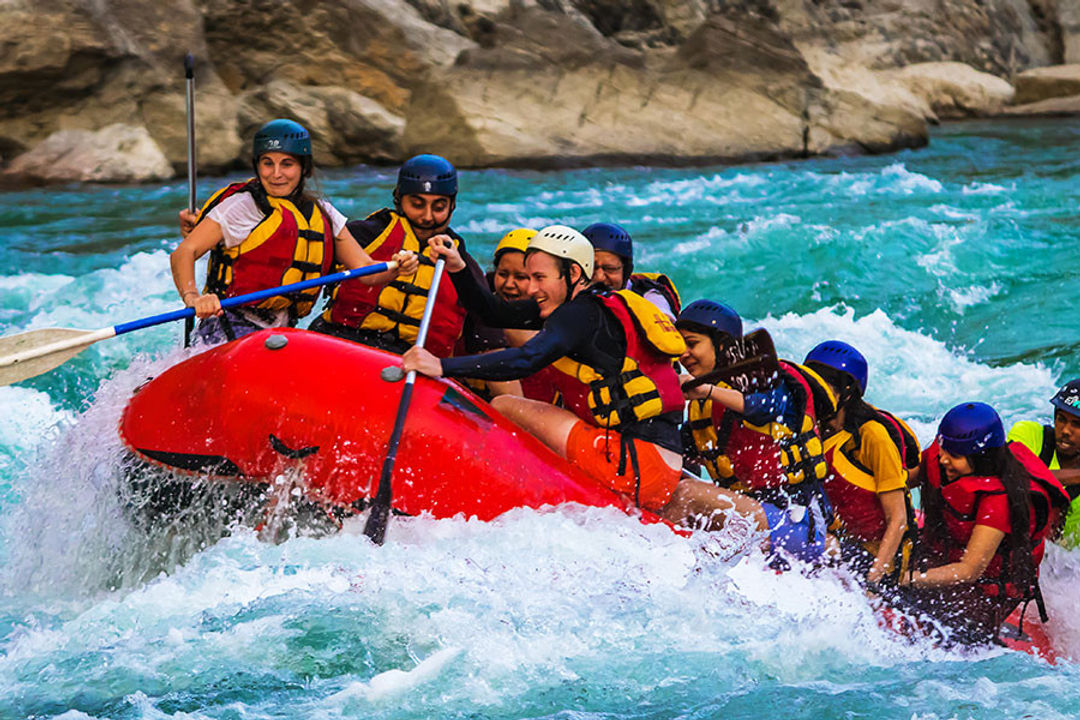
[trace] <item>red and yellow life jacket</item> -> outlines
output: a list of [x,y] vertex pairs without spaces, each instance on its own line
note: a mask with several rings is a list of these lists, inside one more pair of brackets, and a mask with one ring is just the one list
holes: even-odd
[[711,400],[692,401],[689,406],[689,426],[698,458],[702,460],[714,481],[740,491],[754,493],[802,483],[807,480],[823,481],[827,474],[824,450],[816,426],[818,412],[835,409],[836,398],[829,386],[813,370],[781,360],[779,364],[796,410],[801,420],[797,432],[779,420],[756,426],[733,412],[714,407]]
[[[422,316],[434,275],[434,261],[427,243],[422,247],[407,219],[390,210],[382,210],[368,218],[384,213],[388,222],[382,232],[364,249],[376,262],[389,261],[394,254],[406,249],[418,254],[421,266],[413,276],[401,276],[382,287],[368,286],[355,282],[340,283],[332,291],[330,300],[322,316],[325,321],[359,329],[390,334],[405,343],[414,343],[417,337]],[[441,358],[449,357],[462,332],[466,311],[460,304],[453,284],[447,277],[441,281],[426,341],[426,349]],[[455,247],[461,243],[455,238]]]
[[685,351],[685,342],[669,318],[654,305],[637,294],[627,290],[611,292],[596,289],[587,291],[589,296],[602,305],[622,326],[627,342],[626,354],[620,371],[614,376],[565,356],[551,365],[557,372],[554,381],[567,407],[583,420],[596,426],[620,430],[639,422],[683,409],[683,397],[678,379],[671,362]]
[[[838,523],[835,530],[860,542],[875,542],[881,539],[886,528],[886,518],[877,494],[877,482],[870,469],[857,458],[859,447],[854,445],[852,434],[844,429],[824,440],[825,454],[831,472],[825,482],[825,489],[834,510]],[[906,471],[919,466],[921,455],[917,439],[906,423],[890,413],[878,410],[881,416],[878,421],[885,429],[899,454],[902,468]],[[906,507],[911,508],[910,495],[904,487]]]
[[[929,549],[947,564],[961,561],[975,527],[980,502],[987,496],[1007,494],[1000,477],[964,475],[949,483],[944,477],[939,462],[939,447],[936,441],[923,455],[924,481],[931,490],[940,493],[943,504],[943,517],[946,533],[944,539],[930,537]],[[1007,447],[1031,477],[1030,491],[1031,505],[1030,530],[1032,567],[1037,569],[1045,551],[1045,541],[1059,525],[1060,515],[1069,504],[1068,495],[1060,483],[1037,457],[1023,443],[1011,442]],[[988,595],[997,596],[1003,593],[1011,597],[1024,597],[1031,589],[1018,586],[1008,571],[1011,532],[1001,543],[978,583]],[[1009,518],[1013,528],[1018,519]]]
[[635,273],[630,276],[628,289],[642,296],[651,291],[659,292],[667,301],[676,318],[681,311],[681,299],[677,289],[672,281],[666,275],[659,273]]
[[[265,195],[256,179],[230,184],[213,195],[200,210],[197,223],[225,199],[241,192],[249,192],[265,214],[264,218],[240,245],[227,249],[222,242],[210,252],[206,290],[225,298],[319,277],[328,273],[332,266],[334,241],[331,223],[323,215],[317,203],[311,202],[298,206],[288,199]],[[267,299],[253,306],[272,311],[288,309],[293,318],[303,317],[309,313],[319,294],[320,287]]]

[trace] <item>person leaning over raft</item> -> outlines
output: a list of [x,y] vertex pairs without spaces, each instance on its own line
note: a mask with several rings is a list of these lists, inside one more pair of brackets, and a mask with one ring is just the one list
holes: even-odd
[[[805,562],[820,563],[830,558],[837,549],[836,539],[827,533],[832,514],[822,486],[827,468],[815,421],[817,415],[832,415],[835,399],[827,385],[811,370],[789,363],[781,363],[763,389],[744,393],[726,385],[705,384],[686,390],[689,420],[684,429],[688,461],[703,463],[715,483],[751,497],[761,506],[765,522],[759,527],[768,531],[773,550],[781,550]],[[682,310],[676,324],[685,341],[687,349],[679,361],[692,377],[699,378],[729,365],[731,354],[743,346],[742,320],[729,306],[709,300],[697,300]]]
[[1044,425],[1031,421],[1018,421],[1009,431],[1007,440],[1021,442],[1043,461],[1065,488],[1072,500],[1060,543],[1069,548],[1080,546],[1080,379],[1075,379],[1062,386],[1050,401],[1054,408],[1053,425]]
[[1003,621],[1021,601],[1036,599],[1043,611],[1038,585],[1038,571],[1046,541],[1060,528],[1060,513],[1068,506],[1068,497],[1061,485],[1024,444],[1007,442],[1001,420],[993,408],[981,402],[968,402],[952,408],[941,420],[936,439],[925,452],[919,471],[924,525],[920,534],[918,571],[903,574],[897,599],[900,606],[932,616],[952,631],[945,641],[979,645],[994,640]]
[[[256,132],[253,141],[253,166],[257,177],[220,189],[205,204],[193,221],[189,213],[180,215],[182,230],[190,230],[170,257],[174,282],[186,306],[194,307],[200,321],[195,335],[201,342],[212,343],[235,339],[261,328],[290,326],[309,313],[319,293],[318,288],[265,300],[257,305],[222,311],[220,299],[327,275],[334,260],[348,268],[364,267],[374,262],[359,246],[345,226],[346,220],[328,201],[315,197],[304,188],[313,171],[310,137],[306,129],[291,120],[279,119],[268,122]],[[349,281],[371,285],[382,284],[399,275],[413,273],[418,265],[414,255],[399,253],[392,258],[400,263],[398,270]],[[202,294],[196,288],[195,261],[210,252],[207,286]]]
[[436,252],[446,257],[451,278],[466,306],[490,325],[541,330],[520,348],[441,360],[422,348],[411,348],[403,358],[404,368],[428,375],[506,380],[528,376],[553,363],[558,372],[557,382],[570,410],[516,396],[496,396],[492,406],[602,484],[633,499],[636,504],[676,523],[700,522],[706,530],[722,526],[724,509],[754,515],[748,500],[698,480],[681,477],[681,445],[678,426],[682,413],[682,398],[671,360],[682,350],[682,340],[663,313],[636,293],[589,286],[593,267],[593,248],[581,234],[565,225],[542,228],[529,244],[525,265],[530,277],[530,299],[510,303],[498,298],[472,276],[455,248],[441,244],[442,237],[429,241]]
[[592,223],[581,232],[594,247],[595,271],[592,280],[615,290],[628,289],[640,294],[659,308],[673,321],[679,314],[681,307],[680,296],[672,281],[665,275],[658,273],[634,273],[633,242],[629,232],[617,223]]
[[865,402],[863,398],[868,381],[868,365],[864,356],[852,346],[837,340],[831,340],[819,344],[808,353],[803,363],[826,381],[837,397],[837,413],[819,428],[824,438],[824,448],[830,471],[823,487],[835,513],[833,531],[840,540],[845,562],[872,588],[886,578],[895,583],[904,567],[910,547],[909,532],[915,533],[915,520],[907,485],[909,471],[918,467],[921,456],[918,442],[910,428],[900,419]]
[[[363,220],[350,222],[347,227],[375,260],[387,259],[403,249],[420,255],[420,268],[415,273],[401,276],[382,288],[364,287],[351,282],[342,283],[333,290],[324,312],[311,324],[310,329],[401,354],[415,343],[434,274],[434,260],[426,244],[428,239],[437,235],[448,236],[457,247],[476,278],[483,278],[483,271],[465,250],[464,240],[449,227],[458,192],[458,175],[453,165],[438,155],[417,155],[400,167],[393,196],[395,208],[379,210]],[[425,345],[438,357],[449,357],[462,334],[466,313],[451,283],[441,283]]]

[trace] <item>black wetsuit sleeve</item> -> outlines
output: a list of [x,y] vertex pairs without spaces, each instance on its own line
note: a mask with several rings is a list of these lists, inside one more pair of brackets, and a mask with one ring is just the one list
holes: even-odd
[[466,377],[490,380],[510,380],[523,378],[538,372],[560,358],[590,343],[600,320],[600,309],[594,303],[572,302],[559,307],[551,315],[540,332],[521,347],[506,349],[491,353],[443,359],[442,366],[444,377]]
[[449,274],[463,307],[491,327],[504,328],[539,329],[544,325],[539,313],[539,308],[533,300],[509,301],[502,300],[488,289],[476,263],[472,260],[473,269],[466,259],[466,268]]

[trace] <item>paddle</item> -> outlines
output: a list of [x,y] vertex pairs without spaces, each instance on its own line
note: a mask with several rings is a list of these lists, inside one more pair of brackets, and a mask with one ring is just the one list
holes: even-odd
[[[374,501],[364,528],[364,534],[377,545],[383,544],[392,500],[392,474],[417,373],[410,370],[406,378],[390,439],[387,454],[384,460]],[[421,321],[415,346],[423,348],[425,342],[442,276],[445,259],[440,256],[436,261],[433,277]]]
[[188,192],[189,190],[188,210],[194,213],[196,208],[196,168],[194,104],[195,100],[194,87],[194,58],[190,52],[185,55],[186,101],[187,131]]
[[[64,328],[54,328],[30,331],[0,338],[0,387],[46,373],[64,363],[93,343],[129,332],[195,316],[194,308],[183,309],[144,318],[93,331]],[[397,268],[397,262],[391,261],[367,266],[225,299],[221,303],[221,308],[231,308],[277,296],[355,278],[382,273]]]
[[[194,105],[195,101],[194,82],[194,57],[189,51],[184,60],[186,87],[187,150],[188,186],[188,211],[194,214],[196,210],[196,169]],[[189,347],[194,326],[194,318],[187,318],[185,322],[183,339],[184,347]]]
[[776,352],[771,337],[765,329],[759,329],[745,335],[741,340],[728,346],[723,350],[721,359],[723,366],[705,375],[690,381],[682,386],[684,390],[692,389],[704,384],[724,381],[741,392],[750,392],[771,386],[777,378],[779,369]]

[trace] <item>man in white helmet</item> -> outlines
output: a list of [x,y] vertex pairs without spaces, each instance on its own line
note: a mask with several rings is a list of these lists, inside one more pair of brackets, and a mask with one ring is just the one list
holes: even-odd
[[594,248],[582,234],[564,225],[542,228],[531,240],[526,252],[529,300],[507,301],[496,297],[470,274],[456,249],[437,236],[429,241],[433,253],[442,255],[458,296],[467,309],[492,326],[540,330],[524,346],[478,355],[441,359],[415,346],[403,356],[404,368],[435,377],[472,377],[490,380],[513,380],[531,375],[550,365],[557,370],[556,381],[568,409],[515,396],[499,396],[492,401],[495,408],[607,487],[631,497],[636,504],[679,524],[699,520],[710,530],[722,526],[723,516],[714,511],[732,509],[756,518],[760,527],[768,527],[758,503],[701,481],[682,477],[682,444],[679,431],[683,408],[681,388],[672,364],[686,346],[669,318],[651,303],[629,290],[612,291],[602,286],[592,286]]

